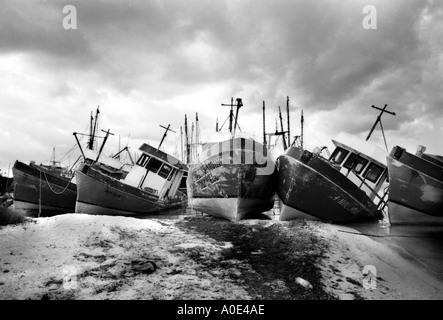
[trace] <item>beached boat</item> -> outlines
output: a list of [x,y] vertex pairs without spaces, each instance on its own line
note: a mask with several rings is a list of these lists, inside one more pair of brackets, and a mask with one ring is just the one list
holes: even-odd
[[443,157],[424,153],[425,148],[420,146],[415,155],[407,152],[403,147],[395,146],[387,157],[389,177],[388,211],[390,224],[443,224]]
[[66,168],[55,165],[39,165],[32,161],[28,165],[17,160],[12,168],[14,180],[14,207],[18,209],[23,209],[32,212],[42,212],[46,215],[61,213],[74,212],[76,195],[76,185],[72,181],[72,176]]
[[[233,109],[231,106],[230,125],[231,138],[210,144],[194,162],[190,165],[187,182],[189,206],[194,209],[218,217],[234,221],[240,220],[272,209],[275,201],[276,175],[274,158],[262,144],[249,137],[241,135],[232,130]],[[242,105],[241,99],[237,99],[237,117],[238,110]]]
[[176,158],[162,151],[147,144],[143,144],[140,148],[141,155],[134,166],[130,169],[125,177],[113,177],[102,172],[93,164],[82,163],[80,168],[76,171],[77,195],[75,212],[93,214],[116,215],[140,215],[180,207],[186,204],[186,196],[178,191],[183,176],[188,168]]
[[344,133],[332,140],[336,148],[328,160],[318,153],[314,153],[298,147],[290,147],[277,159],[278,177],[278,184],[277,191],[280,201],[280,220],[287,220],[299,218],[312,218],[335,222],[342,222],[361,221],[371,219],[382,219],[383,215],[380,208],[383,203],[379,194],[387,176],[387,168],[385,164],[386,153],[381,149],[365,141],[361,141],[355,137]]
[[[55,159],[55,150],[54,148],[53,159],[50,165],[36,164],[34,160],[27,164],[17,160],[12,168],[14,185],[14,191],[13,195],[15,208],[25,210],[32,214],[47,215],[74,212],[75,208],[77,190],[74,173],[74,167],[70,170],[66,167],[61,167]],[[101,171],[111,175],[124,176],[128,171],[130,166],[110,157],[106,156],[92,149],[96,135],[95,130],[96,125],[92,126],[92,115],[91,117],[91,132],[88,145],[86,149],[82,150],[80,143],[75,133],[74,133],[82,153],[83,160],[87,163],[95,163],[99,167]],[[99,111],[97,110],[95,120],[97,121]],[[102,145],[102,149],[109,133],[109,131]]]

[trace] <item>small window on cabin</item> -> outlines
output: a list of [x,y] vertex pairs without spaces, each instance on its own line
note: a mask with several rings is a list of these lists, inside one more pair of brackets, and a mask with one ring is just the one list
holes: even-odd
[[381,174],[383,173],[384,169],[384,168],[374,163],[372,163],[367,167],[369,168],[365,171],[364,176],[366,179],[374,183],[378,180]]
[[360,174],[368,162],[369,161],[354,153],[352,153],[348,158],[344,164],[343,166],[348,169],[352,169],[351,168],[358,174]]
[[151,158],[147,165],[146,164],[146,169],[155,173],[157,173],[159,169],[163,163],[163,162],[155,158]]
[[160,176],[166,179],[168,177],[172,170],[172,168],[171,166],[167,164],[163,164],[163,165],[158,174]]
[[142,167],[144,167],[148,161],[149,160],[149,156],[145,154],[142,154],[138,160],[136,164]]
[[337,147],[330,158],[330,160],[337,164],[341,164],[346,157],[349,153],[349,151],[339,147]]

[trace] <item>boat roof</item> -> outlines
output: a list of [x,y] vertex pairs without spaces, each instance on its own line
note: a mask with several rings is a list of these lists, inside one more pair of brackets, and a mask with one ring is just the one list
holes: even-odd
[[336,147],[338,146],[351,151],[355,153],[364,155],[383,167],[386,167],[386,160],[387,152],[383,150],[383,149],[372,143],[359,138],[357,136],[342,132],[335,137],[332,141]]
[[147,154],[155,157],[165,162],[170,164],[175,167],[183,170],[187,170],[188,169],[186,165],[184,164],[178,159],[164,152],[145,143],[138,149],[141,151]]

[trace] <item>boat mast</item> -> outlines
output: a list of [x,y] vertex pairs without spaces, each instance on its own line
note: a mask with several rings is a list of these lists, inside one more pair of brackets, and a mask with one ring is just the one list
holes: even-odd
[[303,108],[301,111],[301,129],[300,144],[301,149],[303,149],[304,136],[303,131],[304,119],[303,112]]
[[266,149],[267,143],[266,138],[266,134],[265,117],[265,101],[263,101],[263,144]]
[[182,162],[184,162],[183,147],[183,128],[184,127],[180,126],[180,133],[181,149],[181,158]]
[[186,151],[186,163],[190,163],[190,147],[188,137],[188,128],[187,121],[187,117],[185,114],[185,133]]
[[115,135],[109,131],[111,130],[109,128],[107,131],[101,130],[104,132],[106,132],[106,134],[104,138],[104,140],[100,148],[99,152],[95,161],[96,162],[98,162],[100,156],[102,151],[103,151],[104,146],[107,140],[109,135]]
[[88,149],[92,150],[93,148],[93,119],[94,121],[93,115],[93,111],[91,111],[90,122],[90,133],[89,138]]
[[241,97],[236,99],[237,103],[236,113],[235,120],[234,131],[233,136],[235,136],[235,132],[238,125],[238,116],[239,110],[243,105]]
[[171,129],[170,128],[170,124],[168,124],[168,127],[163,127],[165,126],[159,125],[159,126],[165,129],[166,129],[166,130],[157,149],[158,150],[159,150],[163,142],[167,135],[167,132],[170,131],[175,133],[176,132]]
[[289,147],[291,143],[290,139],[291,141],[290,130],[290,121],[289,104],[289,96],[287,96],[287,125],[288,131],[287,129],[288,137],[288,147]]
[[395,116],[396,115],[395,112],[391,112],[387,110],[386,111],[387,104],[385,104],[383,108],[383,109],[377,107],[373,105],[371,107],[376,109],[381,110],[381,111],[377,118],[368,135],[366,139],[366,141],[368,141],[378,122],[380,125],[381,129],[385,145],[387,153],[388,152],[389,152],[385,136],[383,127],[381,121],[381,117],[383,114],[385,112]]
[[281,109],[279,105],[279,114],[281,129],[281,134],[283,137],[283,146],[285,151],[287,148],[286,140],[285,136],[285,132],[283,126],[283,122],[282,120]]
[[196,113],[196,151],[195,156],[198,157],[199,155],[199,146],[201,142],[200,139],[200,131],[199,124],[198,113]]

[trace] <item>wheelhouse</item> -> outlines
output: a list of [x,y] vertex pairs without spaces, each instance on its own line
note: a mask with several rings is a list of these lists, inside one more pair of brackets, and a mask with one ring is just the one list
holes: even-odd
[[336,166],[336,168],[340,171],[363,190],[373,200],[377,195],[382,186],[387,181],[387,167],[384,160],[386,153],[381,149],[365,141],[361,141],[352,136],[341,134],[340,139],[332,140],[336,148],[328,159]]
[[140,157],[137,160],[135,165],[128,174],[124,180],[124,182],[160,198],[170,198],[174,197],[181,183],[183,176],[187,171],[187,167],[177,159],[161,151],[146,144],[143,144],[139,149],[142,153]]

